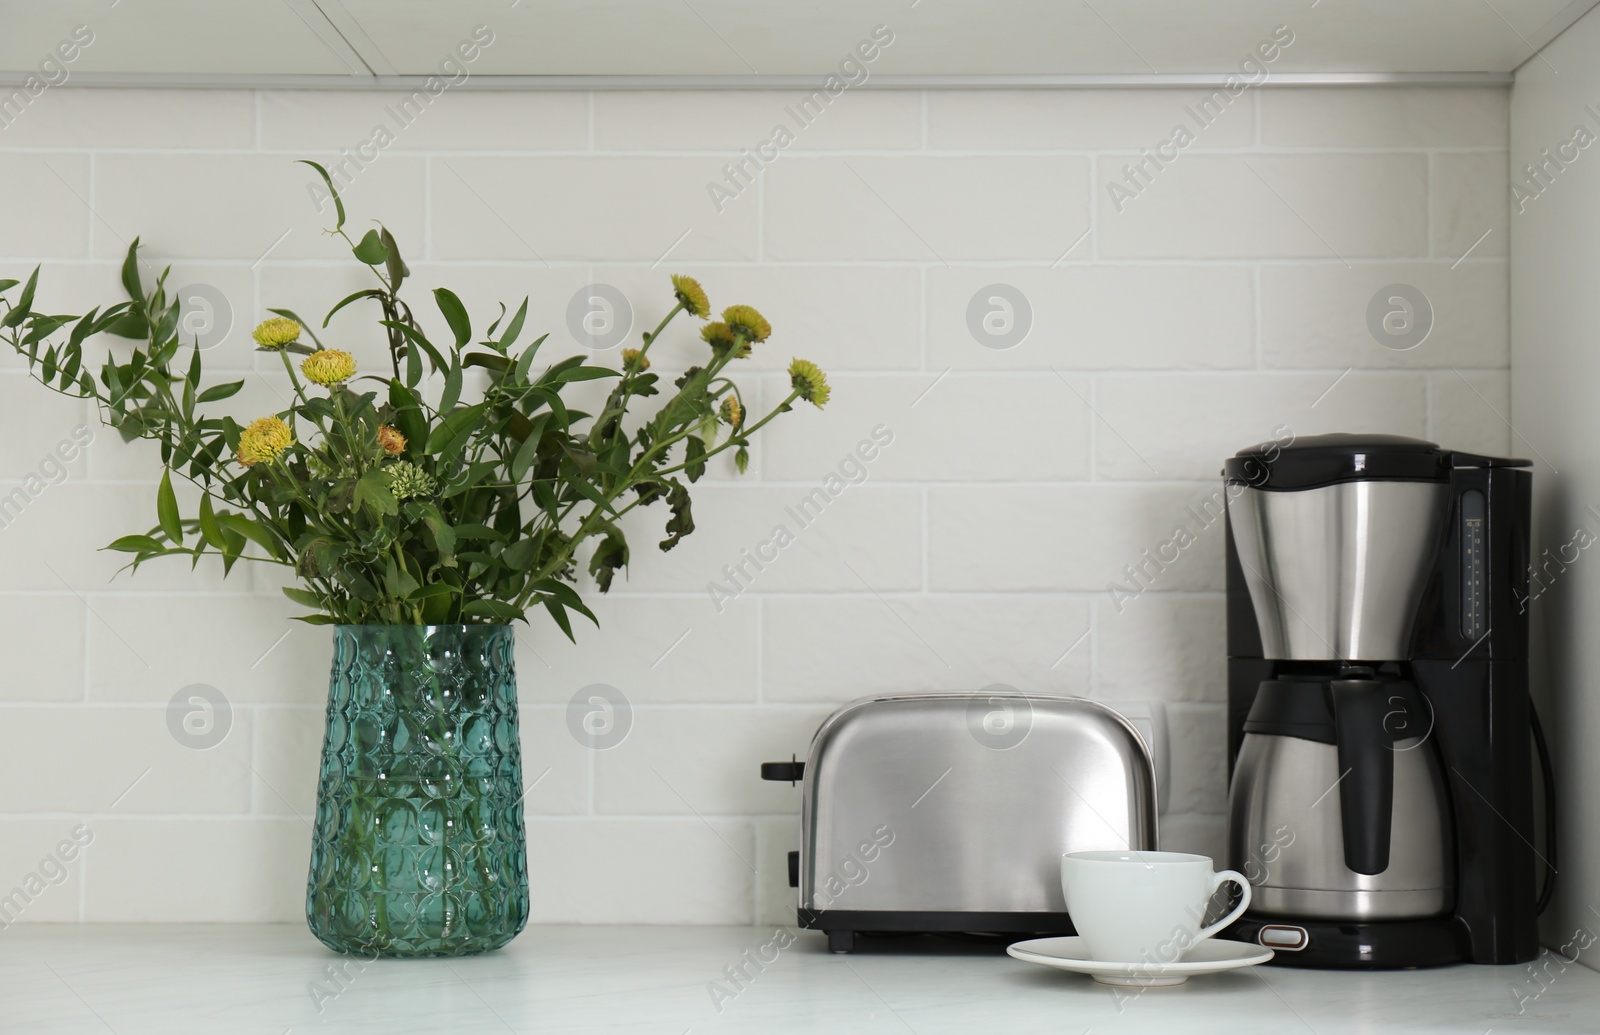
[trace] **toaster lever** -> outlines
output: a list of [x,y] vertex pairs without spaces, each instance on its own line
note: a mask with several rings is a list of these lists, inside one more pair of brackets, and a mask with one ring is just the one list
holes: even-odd
[[761,779],[767,781],[795,783],[803,778],[805,763],[797,760],[792,759],[786,762],[769,762],[761,764]]
[[789,887],[794,888],[799,888],[799,851],[791,851],[787,853],[787,863]]

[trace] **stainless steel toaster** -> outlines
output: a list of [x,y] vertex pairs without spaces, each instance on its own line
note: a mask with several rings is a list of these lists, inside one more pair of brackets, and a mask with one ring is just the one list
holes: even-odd
[[[1085,699],[992,687],[979,691],[893,694],[863,698],[838,709],[818,727],[806,760],[764,764],[762,778],[801,783],[801,849],[790,857],[790,885],[798,888],[799,926],[826,932],[831,951],[849,952],[857,932],[1073,933],[1059,879],[1060,855],[1079,850],[1154,849],[1157,842],[1157,775],[1150,748],[1134,723],[1106,706]],[[1147,726],[1164,725],[1146,709]]]

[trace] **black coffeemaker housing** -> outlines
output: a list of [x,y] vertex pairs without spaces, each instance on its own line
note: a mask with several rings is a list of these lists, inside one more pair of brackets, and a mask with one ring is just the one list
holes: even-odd
[[[1531,480],[1530,462],[1442,450],[1430,443],[1387,436],[1328,435],[1244,450],[1226,463],[1225,483],[1230,499],[1226,552],[1229,768],[1233,780],[1251,711],[1263,683],[1339,677],[1340,670],[1381,671],[1416,688],[1426,750],[1435,752],[1444,785],[1446,851],[1453,851],[1454,899],[1438,915],[1391,920],[1246,914],[1226,936],[1273,946],[1280,964],[1317,967],[1382,968],[1438,965],[1458,961],[1509,965],[1538,956],[1536,883],[1553,878],[1553,841],[1542,851],[1535,850],[1532,715],[1528,681],[1528,573],[1530,560]],[[1331,658],[1314,661],[1268,658],[1235,536],[1235,500],[1247,489],[1291,492],[1344,480],[1447,482],[1447,507],[1434,556],[1427,563],[1409,647],[1401,658]]]

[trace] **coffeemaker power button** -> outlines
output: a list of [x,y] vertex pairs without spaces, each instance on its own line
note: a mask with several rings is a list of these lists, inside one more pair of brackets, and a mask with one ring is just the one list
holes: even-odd
[[1309,934],[1305,929],[1297,926],[1269,925],[1261,927],[1258,934],[1258,943],[1272,949],[1286,951],[1300,951],[1306,948],[1309,942]]

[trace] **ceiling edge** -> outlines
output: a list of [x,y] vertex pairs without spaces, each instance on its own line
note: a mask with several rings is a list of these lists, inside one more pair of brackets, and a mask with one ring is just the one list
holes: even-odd
[[[598,90],[715,90],[820,89],[826,76],[788,75],[476,75],[449,87],[454,90],[529,91]],[[434,76],[347,75],[220,74],[210,75],[91,73],[75,73],[64,88],[149,88],[319,90],[419,90]],[[1230,73],[1162,73],[1078,75],[1047,74],[1019,75],[877,75],[851,89],[1073,89],[1219,87],[1238,77]],[[1510,72],[1287,72],[1274,74],[1259,86],[1294,87],[1337,86],[1438,87],[1509,86],[1513,80]],[[0,71],[0,87],[19,87],[29,73]],[[1591,7],[1600,0],[1582,0]]]

